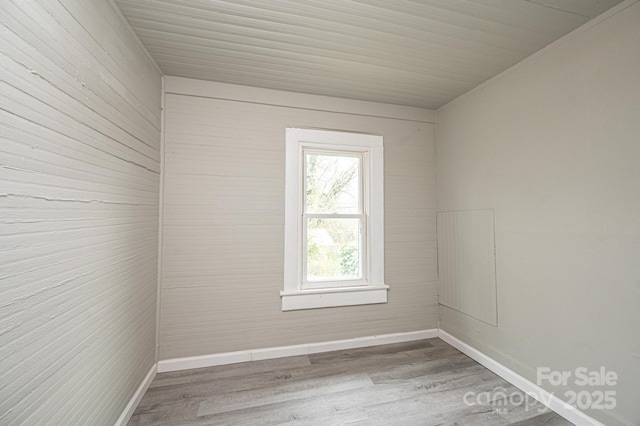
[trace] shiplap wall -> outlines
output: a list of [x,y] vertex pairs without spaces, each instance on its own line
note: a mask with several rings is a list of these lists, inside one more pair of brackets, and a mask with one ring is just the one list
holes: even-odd
[[[308,96],[300,95],[301,108],[268,105],[297,98],[295,94],[271,91],[266,98],[262,89],[237,88],[238,94],[246,94],[242,101],[212,98],[216,92],[230,98],[235,87],[168,77],[166,83],[165,171],[161,313],[160,328],[160,359],[192,356],[435,328],[437,324],[437,290],[435,202],[434,131],[432,123],[344,113],[344,100],[334,99],[333,103],[342,113],[313,110]],[[282,312],[279,292],[283,289],[285,134],[286,127],[312,127],[372,133],[384,136],[385,172],[385,281],[391,287],[388,304]],[[331,98],[310,98],[326,109],[331,108]],[[382,105],[370,105],[362,111],[381,113]],[[181,84],[199,96],[186,95],[177,88]],[[422,110],[419,115],[429,118],[431,111]],[[251,102],[251,93],[263,104]]]
[[155,361],[155,344],[161,97],[161,75],[137,41],[118,9],[109,1],[98,0],[30,1],[0,1],[0,65],[2,74],[0,88],[0,424],[113,425]]

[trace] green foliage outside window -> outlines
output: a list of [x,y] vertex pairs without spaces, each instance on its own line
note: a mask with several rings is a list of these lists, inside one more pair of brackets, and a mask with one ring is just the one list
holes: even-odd
[[[309,218],[307,225],[307,271],[309,279],[357,279],[360,275],[360,221],[356,218]],[[306,154],[306,212],[311,213],[337,213],[356,214],[360,212],[359,157],[328,155]]]

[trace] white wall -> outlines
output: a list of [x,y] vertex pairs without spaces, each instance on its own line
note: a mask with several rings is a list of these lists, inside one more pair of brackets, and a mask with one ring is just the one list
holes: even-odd
[[[640,378],[640,101],[640,3],[635,4],[595,25],[590,24],[438,111],[437,140],[438,211],[495,208],[498,296],[498,327],[491,326],[442,306],[441,327],[535,382],[537,366],[572,371],[581,365],[594,370],[603,366],[618,373],[617,407],[610,412],[587,411],[605,424],[640,424],[639,386]],[[546,387],[560,397],[566,388]]]
[[[434,138],[431,111],[219,84],[167,77],[162,280],[160,338],[160,359],[193,356],[436,328],[437,322]],[[312,127],[372,133],[384,136],[385,172],[385,282],[391,287],[387,304],[282,312],[279,292],[283,289],[285,134],[286,127]],[[407,119],[382,118],[380,114]]]
[[161,77],[136,40],[117,8],[108,0],[25,1],[2,0],[0,8],[0,216],[0,424],[113,425],[155,361],[155,349]]

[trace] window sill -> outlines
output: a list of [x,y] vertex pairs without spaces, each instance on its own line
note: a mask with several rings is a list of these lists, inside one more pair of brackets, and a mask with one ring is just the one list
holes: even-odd
[[292,292],[281,292],[282,302],[282,310],[285,311],[311,309],[342,306],[348,306],[387,303],[388,285],[378,285],[380,286],[347,287],[341,288],[321,289],[303,290]]

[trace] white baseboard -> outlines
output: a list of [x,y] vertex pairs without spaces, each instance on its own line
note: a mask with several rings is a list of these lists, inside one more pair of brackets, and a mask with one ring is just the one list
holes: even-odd
[[209,355],[163,360],[158,362],[157,369],[158,373],[229,364],[243,362],[311,354],[323,352],[381,345],[433,338],[438,337],[438,329],[430,329],[411,332],[389,334],[317,343],[249,350]]
[[605,426],[596,420],[569,404],[503,365],[473,347],[444,331],[440,329],[438,331],[438,337],[498,375],[566,419],[578,426]]
[[156,375],[157,371],[157,364],[154,363],[138,388],[129,402],[116,422],[114,426],[126,426],[145,393],[149,387]]
[[441,329],[430,329],[411,332],[390,334],[316,343],[258,349],[192,357],[163,360],[153,365],[116,423],[116,426],[126,426],[143,396],[153,380],[158,373],[191,369],[292,356],[302,355],[412,341],[438,337],[498,375],[551,409],[569,421],[579,426],[605,426],[596,420],[520,375],[478,350]]

